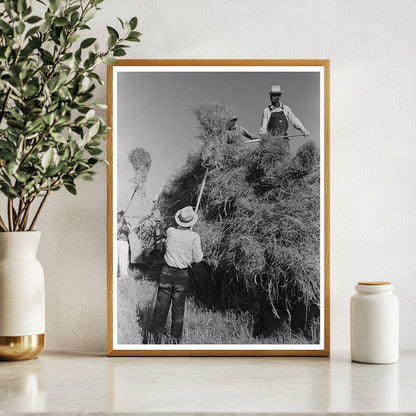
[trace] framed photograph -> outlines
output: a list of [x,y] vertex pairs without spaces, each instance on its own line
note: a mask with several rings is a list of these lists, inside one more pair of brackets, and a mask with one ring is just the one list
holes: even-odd
[[111,128],[108,138],[108,331],[107,355],[115,356],[329,356],[329,329],[329,161],[329,60],[121,60],[108,68],[108,123]]

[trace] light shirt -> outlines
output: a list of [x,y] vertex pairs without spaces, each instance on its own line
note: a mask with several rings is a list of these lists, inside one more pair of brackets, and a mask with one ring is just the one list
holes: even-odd
[[236,124],[235,126],[226,130],[227,138],[227,142],[228,144],[237,143],[243,143],[245,142],[244,137],[249,138],[247,139],[253,140],[254,138],[252,134],[247,130],[243,127]]
[[283,111],[286,118],[290,121],[294,128],[304,133],[306,130],[303,125],[300,121],[294,114],[288,106],[281,103],[278,107],[272,106],[272,108],[266,107],[263,112],[259,135],[266,135],[268,132],[267,128],[270,118],[271,112]]
[[166,251],[164,259],[168,266],[183,269],[190,267],[192,263],[201,261],[203,257],[201,246],[200,236],[195,232],[188,230],[183,230],[170,227],[167,230]]

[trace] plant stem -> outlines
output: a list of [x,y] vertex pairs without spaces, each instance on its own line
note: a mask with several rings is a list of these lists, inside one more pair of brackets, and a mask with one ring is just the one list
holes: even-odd
[[22,221],[25,213],[26,205],[27,205],[22,198],[19,202],[19,205],[17,218],[15,221],[15,230],[17,231],[21,231],[22,229]]
[[6,231],[6,232],[8,231],[6,226],[0,214],[0,227],[1,231]]
[[13,203],[12,199],[9,198],[8,201],[8,215],[9,229],[10,231],[14,231],[13,216]]
[[27,224],[28,220],[30,207],[33,201],[33,199],[26,204],[25,208],[25,212],[22,220],[21,225],[20,227],[22,231],[25,231],[26,229]]
[[22,215],[22,211],[23,205],[22,199],[20,199],[19,202],[18,208],[17,215],[14,216],[14,227],[15,231],[19,231],[19,223]]
[[50,192],[50,189],[48,189],[48,190],[43,198],[43,199],[35,215],[29,228],[29,231],[32,231],[37,221],[41,211],[43,207]]

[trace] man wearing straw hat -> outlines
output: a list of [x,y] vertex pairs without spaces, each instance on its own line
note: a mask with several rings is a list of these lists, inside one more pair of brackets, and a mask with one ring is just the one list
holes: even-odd
[[271,104],[264,109],[260,129],[260,137],[269,134],[273,136],[278,136],[284,139],[285,146],[287,146],[287,150],[289,153],[289,139],[287,136],[287,131],[289,126],[289,122],[306,137],[310,134],[301,122],[294,114],[288,106],[281,103],[280,98],[283,92],[281,89],[280,85],[272,85],[269,93]]
[[190,229],[196,222],[198,218],[197,214],[191,206],[187,206],[178,211],[175,216],[175,220],[178,226],[177,228],[169,227],[167,231],[166,250],[164,257],[165,265],[162,267],[158,289],[157,298],[150,330],[154,337],[155,343],[160,343],[164,334],[168,314],[171,303],[172,305],[172,315],[171,336],[174,343],[180,343],[182,337],[186,294],[189,284],[189,269],[192,263],[196,263],[201,261],[203,257],[200,236]]
[[228,122],[226,131],[227,135],[227,144],[241,143],[245,143],[245,138],[252,140],[256,139],[250,132],[243,127],[237,124],[238,119],[237,115],[233,115],[229,122]]

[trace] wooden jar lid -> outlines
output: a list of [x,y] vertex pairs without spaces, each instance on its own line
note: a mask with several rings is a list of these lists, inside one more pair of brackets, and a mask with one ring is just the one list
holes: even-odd
[[380,281],[361,281],[363,282],[358,282],[359,285],[365,285],[369,286],[374,285],[390,285],[391,283],[392,282]]

